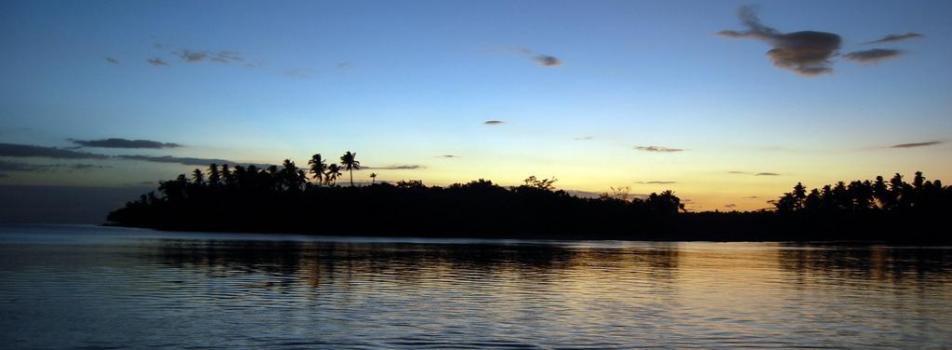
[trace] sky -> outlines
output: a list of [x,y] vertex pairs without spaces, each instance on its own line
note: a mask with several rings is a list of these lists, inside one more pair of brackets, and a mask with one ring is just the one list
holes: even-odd
[[367,169],[354,174],[356,180],[367,181],[370,172],[378,173],[377,181],[420,180],[434,186],[485,178],[504,185],[516,185],[529,176],[558,178],[557,188],[598,194],[625,187],[634,196],[669,189],[686,201],[690,210],[758,210],[800,181],[810,188],[838,181],[923,171],[927,177],[952,181],[952,129],[952,1],[663,1],[67,1],[2,1],[0,11],[0,186],[115,188],[152,185],[210,162],[277,164],[287,157],[303,166],[314,152],[334,160],[349,149]]

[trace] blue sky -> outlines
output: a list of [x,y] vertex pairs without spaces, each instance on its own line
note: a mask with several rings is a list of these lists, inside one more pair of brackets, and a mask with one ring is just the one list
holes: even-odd
[[[610,186],[629,186],[635,194],[670,188],[693,201],[696,209],[757,208],[800,180],[812,187],[839,180],[924,170],[929,178],[952,178],[952,114],[952,23],[946,19],[952,8],[949,1],[675,2],[591,1],[343,1],[339,2],[155,1],[6,1],[0,4],[0,76],[0,143],[62,148],[77,146],[68,140],[145,139],[184,145],[169,149],[82,148],[98,154],[145,154],[275,163],[287,157],[303,163],[315,151],[333,156],[351,149],[369,166],[415,165],[415,170],[378,170],[384,180],[421,179],[434,185],[483,178],[511,185],[530,175],[559,177],[558,187],[603,193]],[[6,156],[0,184],[121,186],[166,178],[190,169],[190,165],[111,159],[69,160]],[[737,10],[753,4],[763,23],[781,32],[814,31],[834,33],[843,39],[826,75],[806,76],[774,65],[767,55],[771,42],[718,35],[721,30],[745,31]],[[875,48],[903,50],[896,58],[864,63],[851,62],[844,54]],[[865,45],[888,34],[921,33],[921,38]],[[32,172],[10,163],[57,165]],[[638,145],[682,150],[677,152],[638,151]],[[552,56],[559,64],[540,65],[539,56]],[[931,142],[928,146],[896,148],[892,145]],[[64,163],[98,166],[66,170]],[[182,54],[207,54],[189,62]]]

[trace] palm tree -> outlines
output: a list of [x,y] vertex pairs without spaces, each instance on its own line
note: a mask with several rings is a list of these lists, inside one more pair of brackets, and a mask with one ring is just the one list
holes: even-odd
[[368,176],[372,179],[372,185],[375,184],[375,179],[377,176],[377,174],[376,173],[372,173]]
[[329,184],[336,181],[337,177],[341,175],[341,168],[336,164],[330,164],[327,170],[324,175],[325,182]]
[[313,155],[311,159],[308,162],[310,169],[309,171],[318,184],[321,184],[323,180],[323,176],[327,169],[327,165],[320,154],[318,153]]
[[355,159],[356,153],[348,151],[340,158],[342,166],[344,164],[344,169],[350,171],[350,184],[352,188],[354,186],[353,179],[353,170],[360,170],[360,162]]

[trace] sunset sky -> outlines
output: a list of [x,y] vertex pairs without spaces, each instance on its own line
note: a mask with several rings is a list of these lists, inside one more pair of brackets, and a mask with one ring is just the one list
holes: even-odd
[[277,163],[288,157],[303,167],[313,152],[335,160],[348,149],[368,168],[354,175],[364,181],[372,170],[383,180],[419,179],[433,186],[484,178],[513,186],[528,176],[556,177],[559,189],[601,193],[612,187],[629,187],[632,195],[672,189],[695,210],[759,209],[801,180],[807,186],[922,170],[926,176],[952,182],[952,1],[768,1],[281,1],[6,1],[0,4],[0,185],[114,187],[151,185],[209,162]]

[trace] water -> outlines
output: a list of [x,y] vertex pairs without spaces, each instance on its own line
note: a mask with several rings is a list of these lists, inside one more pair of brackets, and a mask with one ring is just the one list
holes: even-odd
[[130,229],[75,226],[1,226],[0,231],[0,343],[5,348],[386,348],[528,348],[741,347],[762,348],[783,347],[952,348],[952,247],[829,246],[770,243],[681,243],[388,239],[232,234],[172,233]]

